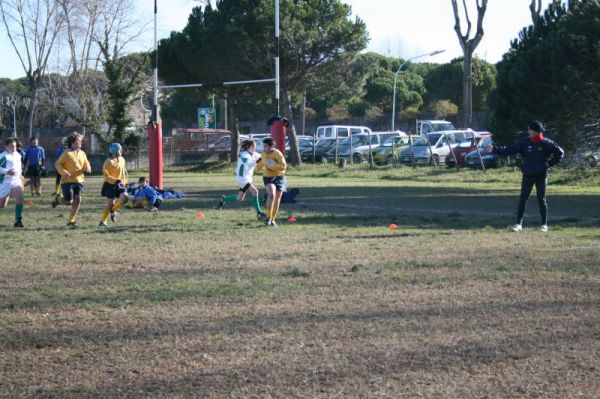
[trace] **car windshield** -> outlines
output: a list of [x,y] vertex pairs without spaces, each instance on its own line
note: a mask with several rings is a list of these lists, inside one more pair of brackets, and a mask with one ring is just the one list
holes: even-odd
[[[438,141],[441,136],[440,134],[429,134],[426,136],[421,136],[415,141],[414,145],[417,146],[424,146],[435,145]],[[426,140],[429,139],[429,142]]]
[[330,140],[319,140],[321,141],[317,142],[316,147],[324,148],[328,148],[331,147],[334,143],[334,141]]
[[386,139],[382,145],[383,146],[387,147],[396,146],[400,143],[401,139],[401,137],[391,137],[387,139]]
[[492,140],[482,140],[479,145],[480,148],[482,148],[493,145],[493,144]]
[[[351,137],[352,141],[352,146],[361,146],[366,145],[368,144],[367,137],[369,136],[363,135],[355,135]],[[343,139],[340,143],[341,146],[350,146],[350,138]]]
[[299,141],[299,146],[302,147],[307,147],[312,146],[313,142],[313,140],[307,139],[302,139],[300,140]]
[[450,123],[446,123],[444,124],[434,124],[432,125],[433,129],[433,131],[443,131],[454,130],[454,126]]
[[473,142],[472,139],[467,139],[467,140],[463,142],[458,145],[459,148],[468,148],[473,146]]

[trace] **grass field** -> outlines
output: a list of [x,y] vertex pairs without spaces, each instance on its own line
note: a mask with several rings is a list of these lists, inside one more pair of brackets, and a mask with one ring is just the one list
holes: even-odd
[[[125,210],[107,231],[96,227],[103,203],[99,197],[100,177],[90,177],[77,231],[65,229],[67,208],[51,210],[47,197],[25,208],[25,230],[12,229],[13,205],[0,212],[0,237],[4,261],[0,269],[0,397],[204,397],[444,397],[513,398],[517,397],[598,398],[600,390],[600,171],[568,170],[553,173],[549,193],[551,229],[548,234],[538,233],[537,205],[532,197],[524,232],[516,234],[507,231],[513,220],[520,174],[507,170],[487,173],[404,168],[369,171],[361,166],[342,170],[330,167],[307,167],[289,172],[289,186],[301,188],[298,204],[284,205],[279,229],[267,229],[255,220],[248,202],[220,211],[213,210],[219,193],[235,192],[235,183],[228,168],[196,171],[176,170],[166,174],[165,185],[188,193],[185,200],[169,200],[159,213]],[[291,214],[299,220],[294,225],[284,222]],[[386,228],[391,222],[400,226],[396,231]]]

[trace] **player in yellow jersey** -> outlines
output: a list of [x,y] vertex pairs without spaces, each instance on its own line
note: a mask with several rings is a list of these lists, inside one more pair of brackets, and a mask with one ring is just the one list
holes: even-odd
[[55,164],[56,171],[61,175],[61,181],[62,199],[60,194],[56,196],[52,204],[53,209],[60,203],[71,207],[67,227],[74,228],[79,227],[75,221],[81,202],[81,194],[84,189],[84,173],[91,173],[91,166],[87,158],[86,154],[82,149],[83,135],[75,132],[67,138],[67,144],[69,149],[62,154]]
[[285,173],[287,166],[285,158],[281,152],[275,148],[275,141],[271,138],[267,138],[263,140],[264,150],[261,155],[261,159],[256,168],[258,170],[264,169],[263,176],[263,180],[267,194],[267,212],[266,225],[272,227],[277,227],[276,220],[282,196],[286,189]]
[[109,157],[105,162],[103,168],[104,182],[101,191],[101,195],[107,199],[107,205],[101,217],[99,227],[107,227],[107,222],[110,214],[111,221],[116,223],[117,211],[128,201],[127,190],[127,176],[126,163],[122,155],[122,146],[118,143],[113,143],[109,145]]

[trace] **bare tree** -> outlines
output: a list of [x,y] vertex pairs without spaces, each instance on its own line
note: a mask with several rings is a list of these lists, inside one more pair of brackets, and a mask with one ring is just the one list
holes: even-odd
[[455,23],[454,29],[458,37],[464,56],[463,85],[463,102],[462,111],[463,123],[466,127],[470,127],[472,123],[472,117],[473,99],[472,95],[473,83],[473,58],[475,50],[480,43],[484,35],[483,21],[487,8],[488,0],[476,0],[477,12],[477,23],[475,35],[471,38],[472,24],[466,2],[466,0],[462,0],[462,4],[467,26],[466,32],[463,36],[461,25],[460,13],[457,0],[451,0],[454,13]]
[[16,53],[23,69],[31,92],[31,105],[28,111],[28,134],[32,137],[36,108],[38,101],[38,93],[41,86],[43,77],[47,70],[48,60],[53,51],[63,24],[63,16],[57,0],[0,0],[0,12],[3,24],[10,42]]
[[531,15],[533,25],[536,26],[538,23],[541,16],[542,6],[542,0],[531,0],[530,6],[529,7]]

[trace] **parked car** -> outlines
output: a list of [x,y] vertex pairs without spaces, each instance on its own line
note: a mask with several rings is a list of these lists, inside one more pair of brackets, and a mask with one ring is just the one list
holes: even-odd
[[466,140],[458,144],[452,151],[454,155],[450,154],[446,157],[445,161],[446,165],[450,168],[456,167],[456,163],[461,167],[465,166],[465,157],[470,153],[476,150],[477,147],[481,141],[490,141],[492,136],[491,132],[475,132],[475,134],[469,138],[468,136]]
[[[231,138],[230,134],[225,136],[219,137],[216,141],[208,145],[208,150],[211,151],[227,151],[231,150]],[[249,137],[245,135],[240,135],[239,138],[239,142],[249,139]]]
[[418,133],[419,135],[442,131],[452,131],[456,129],[452,123],[448,121],[442,120],[420,120],[417,122],[418,128]]
[[[486,153],[484,149],[487,146],[492,145],[492,140],[482,140],[476,151],[473,151],[466,155],[465,160],[465,165],[473,169],[481,169],[481,162],[483,162],[485,168],[499,168],[505,166],[507,163],[507,159],[506,157],[491,153]],[[479,154],[481,154],[481,159],[480,161]]]
[[[370,152],[375,150],[382,144],[383,140],[388,135],[374,133],[368,134],[360,133],[339,142],[337,149],[334,145],[327,153],[328,162],[336,162],[340,159],[352,160],[355,163],[361,163],[364,161],[369,159]],[[336,157],[336,150],[337,152],[337,160]]]
[[374,157],[374,162],[379,165],[390,164],[395,164],[403,146],[408,145],[409,141],[409,135],[403,132],[400,132],[400,135],[393,137],[387,138],[382,144],[375,152]]
[[[446,157],[450,155],[450,151],[456,147],[461,142],[465,141],[467,136],[472,136],[475,132],[470,129],[460,130],[436,132],[422,135],[412,144],[412,153],[415,164],[433,165],[438,165],[442,162],[445,162]],[[404,164],[411,164],[411,146],[406,146],[401,150],[400,157],[400,162]]]
[[313,162],[313,156],[316,163],[328,163],[327,152],[335,145],[336,139],[322,139],[317,141],[314,150],[314,154],[312,147],[305,149],[301,151],[301,158],[303,162]]
[[332,138],[336,138],[341,139],[350,137],[352,135],[364,133],[371,133],[371,131],[368,127],[362,126],[338,125],[325,125],[317,127],[316,135],[317,139]]
[[600,150],[597,150],[586,154],[585,159],[586,163],[591,167],[597,167],[600,162]]

